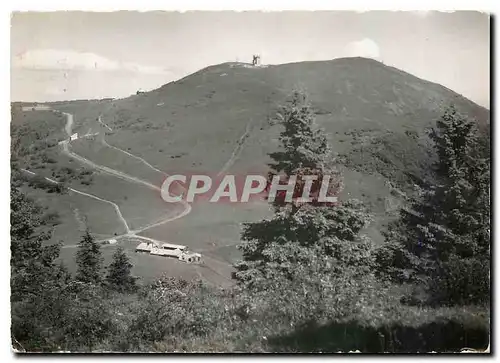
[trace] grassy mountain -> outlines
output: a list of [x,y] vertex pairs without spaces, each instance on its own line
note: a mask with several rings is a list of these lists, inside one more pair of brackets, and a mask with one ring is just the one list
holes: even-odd
[[327,131],[333,147],[351,168],[370,173],[379,172],[386,177],[403,183],[410,179],[418,182],[422,177],[420,166],[425,166],[428,158],[424,130],[441,115],[444,108],[453,103],[458,109],[485,124],[489,116],[488,111],[448,89],[370,59],[358,58],[345,58],[330,61],[297,63],[264,67],[252,67],[239,63],[227,63],[209,67],[182,79],[168,84],[154,91],[111,102],[103,113],[105,121],[121,131],[109,138],[120,143],[124,142],[135,151],[152,158],[161,166],[173,170],[189,168],[216,172],[233,150],[248,125],[251,131],[234,169],[242,172],[264,165],[268,152],[274,149],[274,139],[279,131],[272,121],[277,108],[294,88],[304,89],[309,93],[320,124]]
[[396,208],[399,202],[394,188],[404,190],[413,184],[420,184],[428,175],[429,165],[433,158],[425,132],[451,103],[462,112],[477,119],[481,126],[488,126],[489,111],[477,105],[443,86],[420,79],[405,72],[370,59],[360,58],[345,58],[328,61],[306,62],[260,67],[254,67],[240,63],[227,63],[211,66],[153,91],[110,102],[101,109],[103,120],[116,131],[107,138],[112,143],[126,147],[168,172],[200,171],[218,173],[240,142],[244,144],[234,164],[227,172],[242,173],[265,170],[269,152],[275,151],[277,136],[281,128],[275,125],[274,117],[278,108],[295,87],[307,91],[316,113],[318,122],[326,131],[339,162],[345,166],[345,195],[359,197],[372,206],[375,213],[385,216]]
[[[434,157],[425,132],[451,103],[460,111],[472,117],[487,131],[489,127],[489,111],[450,90],[374,60],[361,58],[344,58],[329,61],[307,62],[257,67],[241,63],[227,63],[211,66],[155,90],[116,100],[51,102],[51,107],[75,114],[74,131],[83,134],[102,130],[108,143],[141,157],[157,168],[168,173],[204,172],[214,175],[221,171],[238,174],[267,171],[268,153],[276,151],[278,134],[281,130],[275,119],[276,112],[295,88],[308,92],[320,126],[324,128],[344,175],[345,188],[341,198],[354,197],[361,199],[370,207],[376,220],[365,232],[377,241],[383,242],[381,232],[386,222],[396,215],[404,193],[427,178]],[[259,219],[266,215],[267,206],[210,205],[195,207],[190,215],[144,233],[149,237],[187,245],[205,255],[231,262],[239,255],[234,247],[239,241],[240,223]],[[83,139],[73,143],[72,150],[99,164],[108,166],[159,185],[163,175],[153,173],[148,167],[118,151],[108,147],[98,140]],[[149,198],[140,207],[135,199],[115,196],[119,189],[110,186],[115,177],[95,175],[93,185],[78,187],[126,207],[130,205],[130,216],[144,225],[143,216],[158,214]],[[122,190],[141,188],[122,181]],[[217,272],[226,275],[227,267]],[[97,121],[98,116],[109,129]],[[145,258],[144,266],[151,265]]]

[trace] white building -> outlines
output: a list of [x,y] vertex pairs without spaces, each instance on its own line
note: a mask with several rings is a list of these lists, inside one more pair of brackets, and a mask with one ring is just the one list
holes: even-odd
[[168,244],[166,243],[159,247],[156,246],[152,248],[150,254],[155,255],[174,257],[180,258],[181,254],[186,250],[186,246]]
[[153,255],[171,257],[177,258],[181,261],[189,263],[197,263],[201,262],[201,254],[187,251],[187,246],[166,243],[159,246],[156,242],[147,241],[139,244],[136,248],[136,252],[144,252]]

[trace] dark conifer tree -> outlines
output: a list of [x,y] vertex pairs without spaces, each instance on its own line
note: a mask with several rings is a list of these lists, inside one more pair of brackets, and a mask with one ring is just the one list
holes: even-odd
[[[359,252],[364,255],[370,249],[369,241],[360,239],[358,233],[371,219],[360,201],[348,200],[341,203],[326,203],[318,201],[318,193],[321,186],[322,178],[327,174],[330,178],[328,196],[338,194],[342,186],[341,176],[333,166],[334,161],[330,149],[323,131],[315,125],[314,113],[303,93],[295,92],[291,100],[278,115],[284,128],[280,135],[281,150],[270,155],[274,161],[271,165],[270,179],[276,175],[282,176],[286,184],[293,175],[299,180],[304,175],[316,175],[317,179],[311,186],[311,202],[300,202],[304,186],[303,182],[296,183],[292,201],[286,201],[284,194],[278,195],[273,204],[275,213],[273,217],[259,222],[246,224],[242,236],[243,242],[239,247],[243,254],[243,260],[236,263],[236,279],[247,286],[255,286],[260,282],[275,278],[279,275],[292,276],[290,272],[297,268],[297,264],[309,264],[318,254],[335,257],[339,267],[345,253],[355,254]],[[369,258],[364,261],[369,265]]]
[[113,255],[113,260],[108,267],[108,273],[106,277],[106,282],[110,288],[122,292],[128,292],[135,291],[137,287],[136,284],[136,278],[131,275],[131,270],[133,266],[130,262],[128,257],[125,252],[121,246],[119,246]]
[[418,196],[412,200],[409,207],[401,209],[401,217],[389,235],[389,245],[382,247],[378,255],[379,264],[382,270],[399,279],[423,284],[431,294],[433,302],[449,304],[459,304],[489,300],[490,216],[490,157],[487,144],[478,131],[475,122],[466,118],[451,107],[436,124],[430,133],[438,158],[435,167],[437,185],[421,190]]
[[76,261],[77,265],[76,280],[85,283],[100,284],[102,280],[101,268],[103,259],[99,244],[95,240],[95,238],[91,235],[89,230],[87,230],[78,245],[78,250],[76,254]]

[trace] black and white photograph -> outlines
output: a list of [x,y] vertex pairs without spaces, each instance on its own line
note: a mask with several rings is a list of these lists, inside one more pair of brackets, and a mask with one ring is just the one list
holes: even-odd
[[477,10],[183,11],[111,11],[13,11],[10,15],[10,343],[13,356],[28,353],[337,353],[342,354],[491,353],[492,256],[491,252],[492,158],[491,114],[493,14]]

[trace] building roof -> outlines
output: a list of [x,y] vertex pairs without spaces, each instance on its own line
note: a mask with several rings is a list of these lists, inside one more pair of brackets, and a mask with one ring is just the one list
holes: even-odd
[[147,251],[151,251],[152,247],[151,243],[143,242],[136,247],[136,250]]
[[175,249],[185,250],[186,248],[187,247],[183,245],[179,245],[173,244],[165,243],[161,245],[162,248]]
[[175,250],[171,250],[159,248],[153,248],[150,253],[153,255],[167,256],[174,257],[179,257],[181,253],[181,251],[177,249]]
[[201,255],[200,253],[190,252],[188,254],[187,252],[184,256],[188,258],[191,257],[200,257],[201,259]]

